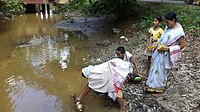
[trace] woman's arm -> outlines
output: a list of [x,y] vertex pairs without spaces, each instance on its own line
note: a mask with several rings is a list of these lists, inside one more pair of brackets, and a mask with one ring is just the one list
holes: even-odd
[[181,50],[182,49],[186,46],[185,45],[186,41],[185,43],[185,38],[186,37],[182,36],[178,39],[178,43],[180,44],[178,44]]
[[140,74],[137,63],[134,57],[132,55],[130,58],[130,62],[133,63],[136,70],[137,75],[139,75]]
[[[185,38],[186,37],[182,36],[178,39],[178,44],[181,50],[182,49],[185,47]],[[165,46],[163,47],[163,51],[169,51],[169,47]]]

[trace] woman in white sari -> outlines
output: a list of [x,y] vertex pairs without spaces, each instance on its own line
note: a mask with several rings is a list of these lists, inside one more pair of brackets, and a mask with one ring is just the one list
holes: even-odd
[[93,65],[88,66],[82,69],[82,73],[83,77],[87,78],[88,82],[87,84],[80,95],[76,98],[76,102],[79,103],[85,96],[89,94],[91,90],[93,90],[100,93],[107,93],[109,97],[113,99],[114,101],[116,100],[118,101],[120,106],[120,110],[125,111],[125,106],[121,89],[123,85],[123,83],[126,79],[128,74],[133,72],[132,65],[127,61],[122,60],[124,59],[119,58],[115,58],[110,60],[109,60],[106,62],[96,65],[93,66]]
[[150,69],[148,79],[146,83],[147,87],[147,91],[154,92],[163,92],[165,88],[167,80],[167,77],[170,69],[174,67],[174,64],[180,56],[181,50],[182,49],[184,48],[185,44],[185,34],[182,27],[177,21],[176,14],[173,12],[168,12],[165,17],[166,25],[164,32],[161,36],[159,42],[158,40],[158,45],[153,51],[151,68]]

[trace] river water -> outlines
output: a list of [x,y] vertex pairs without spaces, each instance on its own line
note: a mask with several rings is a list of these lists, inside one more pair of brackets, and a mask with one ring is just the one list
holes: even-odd
[[[89,38],[80,32],[76,31],[72,31],[64,29],[60,29],[52,27],[55,23],[61,20],[60,16],[54,15],[30,14],[26,14],[21,16],[17,16],[14,20],[10,20],[9,22],[5,23],[1,23],[0,28],[0,98],[0,112],[74,112],[74,104],[69,96],[75,94],[79,94],[82,90],[87,82],[88,81],[81,76],[81,71],[82,67],[86,66],[85,63],[86,59],[89,58],[90,54],[91,43]],[[87,108],[86,107],[87,112],[114,112],[118,111],[118,107],[116,105],[114,108],[110,109],[105,106],[105,100],[98,95],[94,92],[91,92],[83,101]]]

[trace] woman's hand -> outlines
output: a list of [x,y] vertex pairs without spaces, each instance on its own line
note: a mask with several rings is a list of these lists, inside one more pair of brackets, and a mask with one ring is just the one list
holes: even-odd
[[163,46],[162,49],[164,51],[169,51],[169,47],[165,46]]
[[158,45],[157,49],[159,53],[166,52],[167,51],[168,52],[169,51],[169,47],[162,45],[164,44],[159,44],[161,45]]
[[159,44],[157,47],[157,51],[160,53],[164,52],[163,51],[164,44],[163,46],[163,44]]

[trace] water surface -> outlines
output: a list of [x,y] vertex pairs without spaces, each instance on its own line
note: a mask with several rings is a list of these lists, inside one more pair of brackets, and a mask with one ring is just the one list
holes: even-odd
[[[82,67],[86,66],[85,63],[91,54],[90,50],[92,47],[92,43],[89,38],[85,35],[78,31],[71,31],[67,29],[60,29],[51,27],[56,23],[54,22],[60,21],[60,17],[55,15],[28,14],[21,16],[17,16],[15,20],[11,20],[6,23],[1,23],[0,28],[0,90],[0,112],[73,112],[73,102],[68,95],[73,95],[74,93],[79,94],[82,90],[87,82],[88,81],[81,76],[81,71]],[[83,100],[83,103],[87,105],[87,112],[100,112],[104,111],[113,112],[117,111],[119,109],[117,107],[110,109],[104,106],[105,100],[98,96],[96,93],[93,92]]]

